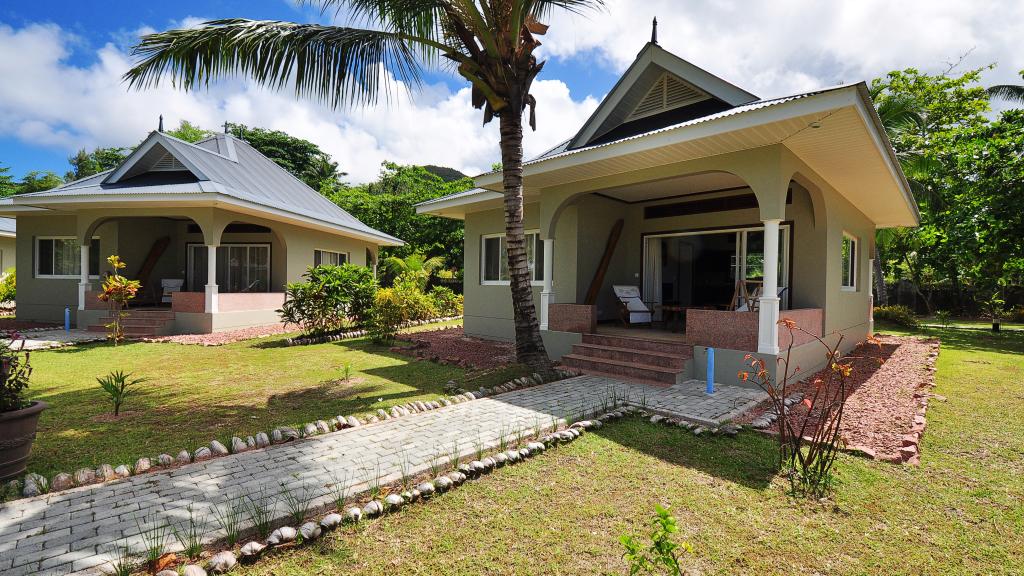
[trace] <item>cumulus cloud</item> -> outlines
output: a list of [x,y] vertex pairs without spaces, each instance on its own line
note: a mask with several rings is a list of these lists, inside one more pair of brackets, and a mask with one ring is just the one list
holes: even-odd
[[1024,12],[1024,3],[1017,0],[980,0],[972,3],[949,0],[861,0],[854,2],[823,2],[819,0],[777,0],[769,3],[738,0],[707,0],[692,2],[673,0],[608,0],[605,11],[582,16],[554,14],[543,49],[550,57],[563,58],[592,55],[615,71],[625,70],[649,36],[651,19],[657,15],[659,23],[659,43],[666,49],[763,97],[779,96],[850,81],[870,80],[891,70],[912,67],[936,72],[970,51],[964,66],[979,67],[998,61],[999,67],[984,78],[992,84],[1021,80],[1017,72],[1024,68],[1024,51],[1019,50]]
[[[444,84],[428,85],[411,94],[399,83],[394,83],[396,98],[372,107],[333,111],[311,101],[296,101],[289,92],[273,92],[240,80],[222,81],[208,91],[186,93],[173,89],[169,83],[145,92],[128,91],[120,79],[131,63],[125,48],[111,43],[97,50],[95,63],[80,68],[67,62],[76,45],[72,37],[56,25],[32,25],[19,29],[0,26],[0,77],[18,80],[0,83],[0,135],[14,136],[28,144],[49,146],[71,151],[81,147],[126,145],[135,143],[156,127],[158,115],[163,114],[166,126],[175,126],[182,118],[210,129],[227,121],[281,130],[316,143],[338,161],[354,183],[375,179],[383,161],[451,166],[469,174],[486,171],[499,157],[497,122],[482,127],[482,114],[471,107],[468,87],[453,92]],[[593,97],[574,102],[566,85],[557,79],[537,81],[533,91],[539,102],[537,132],[527,134],[524,145],[528,156],[544,151],[573,134],[598,104]],[[193,24],[201,19],[187,18],[181,22]]]

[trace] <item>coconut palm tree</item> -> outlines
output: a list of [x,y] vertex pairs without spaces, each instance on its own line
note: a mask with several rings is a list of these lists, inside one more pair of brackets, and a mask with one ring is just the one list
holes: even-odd
[[[990,98],[994,98],[1001,99],[1020,104],[1024,104],[1024,85],[1003,84],[1005,85],[994,85],[986,90]],[[1019,73],[1024,80],[1024,69]]]
[[209,21],[199,28],[171,30],[144,36],[134,51],[139,60],[123,77],[134,88],[154,87],[165,76],[187,91],[236,73],[276,90],[292,86],[297,97],[312,97],[334,108],[348,104],[373,104],[386,91],[391,77],[412,86],[419,86],[422,70],[447,64],[472,85],[472,106],[483,110],[483,123],[499,118],[507,250],[518,360],[545,373],[551,368],[541,337],[533,301],[523,228],[522,163],[523,118],[529,107],[529,125],[535,129],[535,100],[529,89],[543,66],[534,53],[548,27],[540,22],[555,9],[580,12],[601,7],[601,0],[312,0],[324,13],[343,14],[363,27],[233,19]]

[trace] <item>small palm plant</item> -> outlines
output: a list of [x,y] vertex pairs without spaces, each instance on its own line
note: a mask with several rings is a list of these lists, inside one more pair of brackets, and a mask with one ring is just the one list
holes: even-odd
[[124,402],[130,395],[134,394],[134,387],[139,384],[148,380],[147,378],[132,378],[133,373],[125,373],[121,370],[117,370],[97,380],[103,390],[107,393],[114,408],[114,416],[118,416],[121,407]]
[[112,255],[106,259],[112,269],[112,273],[106,277],[102,286],[103,290],[99,297],[100,300],[109,303],[111,322],[105,326],[110,330],[108,336],[115,346],[124,338],[123,322],[127,315],[128,303],[134,298],[141,287],[141,283],[137,280],[130,280],[119,273],[127,266],[117,255]]

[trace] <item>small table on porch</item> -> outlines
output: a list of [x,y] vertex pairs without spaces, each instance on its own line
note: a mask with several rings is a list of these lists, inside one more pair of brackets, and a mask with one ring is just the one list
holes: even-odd
[[683,331],[685,324],[685,312],[687,307],[680,305],[670,305],[662,304],[658,306],[662,313],[662,320],[666,329],[672,331],[671,324],[673,321],[678,327],[678,331]]

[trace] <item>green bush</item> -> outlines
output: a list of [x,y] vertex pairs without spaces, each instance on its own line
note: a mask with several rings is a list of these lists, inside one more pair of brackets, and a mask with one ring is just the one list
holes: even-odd
[[875,321],[882,321],[901,326],[913,328],[918,326],[919,323],[913,312],[909,307],[902,305],[887,306],[875,307],[873,312]]
[[278,312],[283,321],[301,326],[305,334],[322,334],[342,329],[350,322],[360,326],[366,323],[378,288],[377,282],[369,268],[350,264],[338,266],[325,265],[308,268],[302,277],[307,281],[299,283],[289,283],[286,287],[286,302]]
[[464,299],[463,295],[456,294],[451,289],[444,286],[434,286],[429,295],[439,315],[447,317],[455,316],[459,316],[463,314],[463,305]]
[[420,280],[415,274],[403,273],[395,279],[393,289],[395,296],[405,311],[406,321],[430,320],[439,316],[438,310],[433,299],[422,291]]
[[396,290],[391,288],[385,288],[377,291],[374,301],[374,305],[370,308],[368,327],[372,340],[378,343],[389,344],[393,342],[398,330],[408,319],[402,300]]
[[13,302],[16,298],[16,270],[12,267],[6,271],[6,273],[2,280],[0,280],[0,302]]

